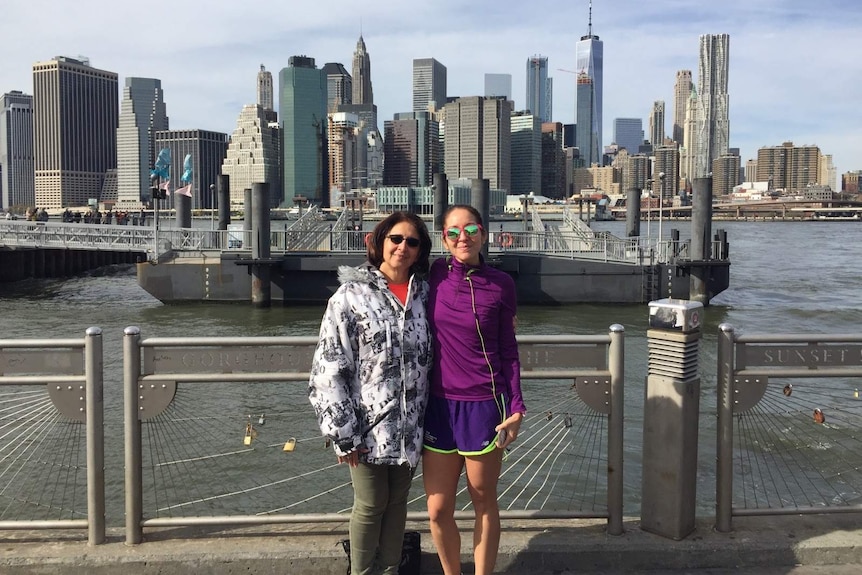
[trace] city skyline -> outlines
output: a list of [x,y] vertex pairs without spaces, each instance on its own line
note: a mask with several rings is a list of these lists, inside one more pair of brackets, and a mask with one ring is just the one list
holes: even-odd
[[[566,3],[538,0],[529,12],[497,3],[490,14],[485,6],[451,0],[435,7],[413,6],[409,19],[389,0],[362,7],[361,13],[348,1],[334,1],[299,14],[285,4],[266,3],[268,27],[260,28],[257,13],[226,5],[202,12],[193,3],[181,0],[171,6],[171,22],[195,22],[196,33],[159,34],[156,27],[139,24],[140,10],[96,0],[82,0],[72,15],[56,20],[43,18],[45,5],[15,4],[6,9],[0,30],[5,49],[0,78],[0,92],[33,92],[32,64],[59,56],[87,56],[95,68],[117,72],[121,81],[134,76],[161,79],[172,128],[232,132],[243,105],[255,103],[256,76],[261,64],[275,73],[286,67],[289,56],[303,53],[321,64],[337,61],[349,69],[357,41],[362,34],[373,64],[372,79],[381,122],[412,109],[412,60],[431,56],[448,68],[448,96],[481,96],[485,72],[512,73],[515,110],[524,109],[525,58],[538,53],[549,58],[549,75],[554,76],[554,122],[574,122],[576,76],[557,69],[575,70],[575,45],[587,31],[588,0]],[[816,5],[798,0],[727,1],[711,7],[668,0],[651,2],[594,0],[591,31],[604,42],[603,124],[609,127],[617,116],[647,119],[654,100],[672,101],[677,70],[697,70],[700,35],[728,33],[732,39],[729,80],[731,147],[740,149],[743,161],[756,157],[758,149],[788,141],[819,146],[824,153],[833,155],[839,174],[862,168],[862,141],[852,133],[862,114],[855,101],[861,65],[856,58],[855,44],[862,27],[862,6],[849,0],[825,0]],[[807,50],[812,38],[823,39],[817,50]],[[611,132],[605,128],[601,146],[610,144]],[[258,32],[239,35],[240,28]],[[666,134],[674,128],[667,119]]]

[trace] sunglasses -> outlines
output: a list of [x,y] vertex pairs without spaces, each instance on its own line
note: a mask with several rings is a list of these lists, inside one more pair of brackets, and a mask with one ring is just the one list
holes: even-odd
[[446,229],[445,234],[448,239],[453,240],[459,239],[462,232],[463,231],[469,239],[477,236],[483,228],[480,224],[468,224],[462,227],[453,226]]
[[391,234],[386,236],[392,243],[396,245],[400,245],[404,241],[406,241],[407,246],[411,248],[415,248],[419,247],[420,243],[419,239],[415,237],[406,237],[400,234]]

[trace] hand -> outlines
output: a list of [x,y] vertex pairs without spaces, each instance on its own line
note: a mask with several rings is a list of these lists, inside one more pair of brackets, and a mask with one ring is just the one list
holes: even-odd
[[337,456],[338,462],[339,464],[343,463],[347,463],[351,467],[357,467],[359,463],[359,457],[360,453],[365,453],[369,452],[369,449],[362,447],[349,452],[343,456]]
[[495,428],[498,433],[505,429],[505,437],[502,442],[498,444],[498,447],[502,449],[507,447],[517,439],[524,413],[515,413],[510,416]]

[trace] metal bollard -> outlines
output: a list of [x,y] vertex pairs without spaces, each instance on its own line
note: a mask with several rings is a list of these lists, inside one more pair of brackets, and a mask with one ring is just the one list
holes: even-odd
[[699,356],[700,327],[704,304],[699,302],[675,299],[662,299],[650,303],[648,342],[649,357],[645,391],[643,441],[643,463],[641,525],[643,530],[676,540],[685,539],[695,528],[698,422],[700,393]]

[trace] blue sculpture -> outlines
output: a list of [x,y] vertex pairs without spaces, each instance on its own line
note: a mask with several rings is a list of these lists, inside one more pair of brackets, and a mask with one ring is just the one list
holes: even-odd
[[191,154],[186,154],[184,161],[184,171],[181,177],[181,181],[187,183],[191,182],[193,172],[192,167],[192,158]]
[[155,163],[154,168],[151,172],[151,176],[157,176],[168,181],[170,178],[170,172],[171,156],[169,148],[164,148],[159,152]]

